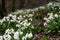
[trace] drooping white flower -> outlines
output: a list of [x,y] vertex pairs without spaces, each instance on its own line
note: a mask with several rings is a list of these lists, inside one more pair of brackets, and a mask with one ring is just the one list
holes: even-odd
[[25,35],[24,37],[23,35],[22,40],[26,40]]
[[29,14],[28,17],[32,17],[33,15],[34,14]]
[[1,25],[3,22],[1,19],[0,21]]
[[50,13],[49,17],[47,18],[49,19],[53,19],[53,13]]
[[30,32],[28,35],[28,38],[32,38],[33,36],[32,32],[31,34]]
[[40,6],[41,9],[45,9],[45,7],[44,6]]
[[0,40],[3,40],[3,36],[0,36]]
[[19,40],[19,32],[17,30],[14,34],[14,38],[15,40]]
[[54,4],[50,2],[50,3],[47,4],[47,6],[50,6]]
[[14,29],[7,29],[5,33],[6,34],[14,34]]
[[14,15],[10,14],[7,16],[11,17]]
[[53,16],[58,17],[58,15],[56,14]]
[[18,24],[16,24],[16,27],[20,27],[20,25]]
[[45,19],[47,23],[51,21],[47,18],[45,17],[44,16],[44,21]]
[[46,24],[48,23],[44,23],[44,26],[48,25]]
[[6,17],[5,16],[2,20],[2,21],[6,21]]
[[28,34],[29,36],[28,32],[25,36],[25,38],[28,38]]
[[32,21],[32,18],[29,18],[30,21]]
[[10,22],[15,22],[15,20],[10,20]]
[[11,40],[11,36],[9,35],[3,35],[4,40]]
[[20,31],[20,35],[22,35],[24,33]]

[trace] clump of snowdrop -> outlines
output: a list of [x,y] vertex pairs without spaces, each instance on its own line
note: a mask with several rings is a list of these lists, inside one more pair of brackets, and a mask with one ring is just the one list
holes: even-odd
[[[46,30],[45,31],[49,33],[50,32],[55,33],[53,32],[58,33],[60,30],[60,26],[59,25],[60,21],[60,17],[57,13],[53,14],[55,13],[48,13],[48,15],[47,13],[48,17],[44,17],[45,22],[44,25],[46,28]],[[50,22],[47,22],[48,21]]]
[[22,40],[27,40],[27,38],[32,38],[33,36],[33,34],[31,33],[27,33],[26,35],[22,37]]
[[14,29],[7,29],[5,32],[5,34],[14,34]]
[[[0,38],[5,40],[11,40],[13,36],[14,40],[20,40],[20,39],[23,40],[24,39],[24,40],[26,39],[29,38],[29,39],[33,37],[32,30],[31,29],[34,29],[34,26],[31,23],[30,21],[34,20],[32,18],[34,16],[34,14],[19,15],[18,17],[17,15],[10,14],[2,19],[1,19],[1,22],[2,24],[1,25],[3,25],[4,27],[6,27],[5,25],[6,25],[7,22],[7,27],[5,32],[4,35],[2,36],[3,38]],[[17,30],[15,28],[19,28]],[[31,32],[31,33],[27,33],[27,32]],[[20,36],[21,38],[18,37]],[[25,17],[27,17],[26,19]],[[10,26],[12,27],[10,28]],[[29,20],[31,20],[29,21]],[[3,24],[4,23],[4,25]],[[14,26],[13,25],[14,24]],[[15,26],[15,28],[14,27]],[[25,19],[24,18],[25,18]],[[24,19],[24,20],[23,20]],[[25,30],[26,30],[26,31]],[[25,32],[24,31],[25,31]],[[25,36],[24,35],[25,35]],[[24,37],[23,37],[24,36]]]
[[11,36],[7,34],[8,35],[3,35],[4,40],[11,40],[12,37]]
[[47,23],[51,22],[49,21],[55,18],[58,18],[58,14],[48,13],[47,16],[49,17],[43,17],[45,18],[43,19],[47,21],[43,24],[46,25],[47,25]]

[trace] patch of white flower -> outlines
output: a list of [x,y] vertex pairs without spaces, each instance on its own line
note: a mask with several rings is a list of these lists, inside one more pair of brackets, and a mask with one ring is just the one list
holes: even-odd
[[33,34],[31,33],[27,33],[26,35],[22,37],[22,40],[26,40],[28,38],[32,38],[33,36]]
[[48,15],[47,13],[48,17],[44,17],[44,19],[46,22],[45,21],[44,26],[48,25],[48,23],[49,23],[51,19],[58,18],[60,16],[58,14],[48,13]]
[[[19,35],[22,35],[24,36],[21,36],[22,40],[26,40],[28,37],[29,39],[33,37],[32,31],[31,33],[27,33],[26,32],[25,37],[23,34],[25,33],[23,32],[25,28],[26,29],[30,28],[34,29],[34,26],[30,24],[32,23],[27,20],[33,21],[32,20],[32,16],[33,18],[34,14],[28,14],[22,15],[16,16],[18,15],[9,14],[9,15],[5,17],[2,19],[0,19],[1,26],[6,20],[9,24],[8,25],[12,22],[17,22],[17,24],[15,26],[18,28],[15,32],[15,29],[11,28],[10,29],[6,29],[5,33],[3,34],[5,35],[0,36],[0,39],[3,40],[3,39],[6,40],[11,40],[13,36],[14,40],[19,40]],[[23,13],[21,12],[23,11],[19,12],[17,13]],[[26,18],[27,16],[28,18],[29,19]],[[29,30],[27,31],[29,32]],[[29,8],[29,10],[30,10],[30,9]],[[25,18],[25,19],[24,20],[24,18]],[[22,30],[22,31],[21,32],[21,30]]]
[[4,40],[11,40],[12,37],[8,34],[4,34],[6,35],[3,35]]
[[14,34],[14,29],[7,29],[5,32],[5,34]]

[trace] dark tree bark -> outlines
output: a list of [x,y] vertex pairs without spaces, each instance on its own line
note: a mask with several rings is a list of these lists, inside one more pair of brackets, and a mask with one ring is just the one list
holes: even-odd
[[4,17],[6,12],[5,7],[5,0],[2,0],[2,4],[0,10],[0,17],[3,18]]
[[[12,12],[16,11],[15,10],[15,1],[17,0],[11,0],[13,1],[12,4]],[[17,3],[17,5],[18,5],[18,4]]]

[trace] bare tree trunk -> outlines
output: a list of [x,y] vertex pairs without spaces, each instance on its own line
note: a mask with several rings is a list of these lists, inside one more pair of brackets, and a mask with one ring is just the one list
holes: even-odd
[[2,5],[1,10],[1,14],[0,14],[2,18],[6,15],[5,4],[5,0],[2,0]]
[[[17,0],[12,0],[12,12],[16,11],[15,10],[15,1]],[[17,3],[17,5],[18,5],[18,4]]]

